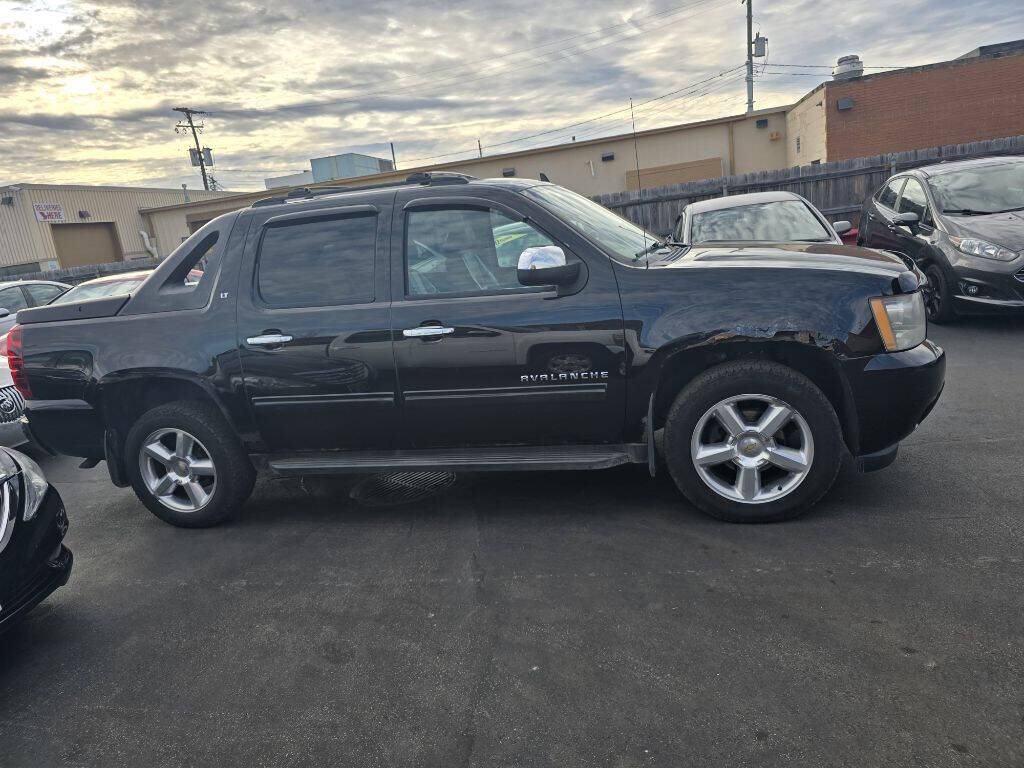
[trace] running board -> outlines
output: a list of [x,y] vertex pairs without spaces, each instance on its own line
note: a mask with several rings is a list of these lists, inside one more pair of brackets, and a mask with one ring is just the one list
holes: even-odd
[[497,471],[539,471],[604,469],[628,463],[647,463],[647,448],[642,444],[620,445],[552,446],[534,447],[500,447],[387,451],[360,451],[289,455],[273,455],[266,457],[270,469],[282,475],[297,475],[441,470],[474,472]]

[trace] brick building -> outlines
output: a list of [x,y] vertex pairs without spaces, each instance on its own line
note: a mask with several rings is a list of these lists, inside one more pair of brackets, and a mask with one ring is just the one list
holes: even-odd
[[1007,137],[1024,134],[1024,40],[979,48],[952,61],[826,81],[793,105],[787,116],[787,157],[791,166],[827,162],[928,147]]

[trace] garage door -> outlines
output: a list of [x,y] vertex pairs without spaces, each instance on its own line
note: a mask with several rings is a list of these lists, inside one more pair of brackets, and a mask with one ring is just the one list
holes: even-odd
[[69,267],[112,262],[122,260],[121,252],[112,223],[95,223],[79,224],[50,224],[56,251],[61,267]]

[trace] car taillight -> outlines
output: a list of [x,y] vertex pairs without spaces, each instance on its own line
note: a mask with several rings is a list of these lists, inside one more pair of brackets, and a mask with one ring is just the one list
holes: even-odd
[[14,325],[6,336],[6,351],[9,366],[14,385],[25,400],[33,399],[22,355],[22,329],[20,325]]

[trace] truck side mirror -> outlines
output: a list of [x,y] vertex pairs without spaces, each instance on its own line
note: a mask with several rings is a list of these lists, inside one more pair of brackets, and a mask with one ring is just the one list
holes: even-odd
[[564,251],[558,246],[527,247],[520,255],[517,267],[517,278],[521,285],[528,286],[567,285],[576,281],[579,275],[580,267],[579,262],[568,262]]
[[852,229],[852,225],[850,221],[842,220],[834,222],[832,226],[835,231],[837,235],[841,236],[848,232]]

